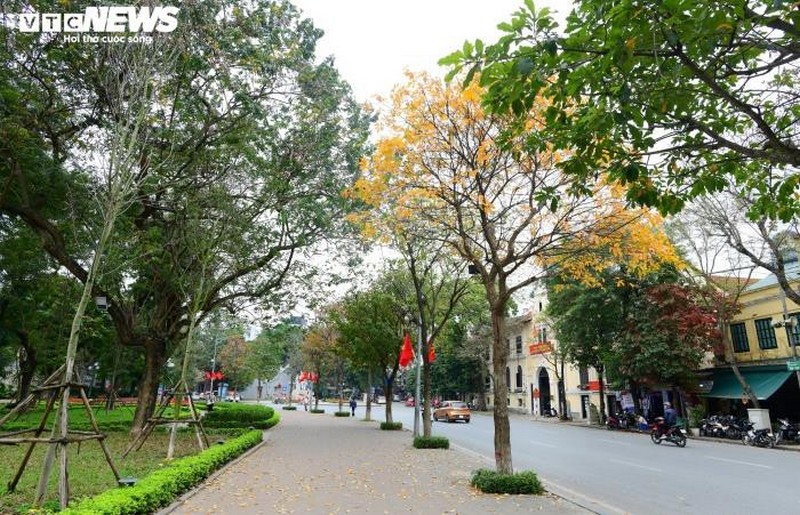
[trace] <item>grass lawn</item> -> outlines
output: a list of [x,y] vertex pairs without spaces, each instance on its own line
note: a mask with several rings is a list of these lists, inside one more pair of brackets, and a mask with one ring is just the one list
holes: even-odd
[[[119,458],[132,440],[127,430],[132,420],[133,409],[121,408],[107,414],[101,409],[95,411],[101,427],[118,427],[125,423],[126,430],[107,431],[106,443],[112,455],[114,462],[122,477],[134,477],[141,478],[165,464],[169,434],[166,426],[157,428],[139,451],[133,451],[124,459]],[[29,444],[12,446],[0,445],[0,489],[0,514],[17,513],[33,502],[47,445],[38,444],[14,493],[5,493],[5,487],[13,478]],[[116,482],[97,441],[89,441],[78,444],[70,444],[68,448],[68,471],[72,503],[82,496],[92,496],[116,486]],[[198,453],[199,449],[194,431],[190,429],[180,431],[176,439],[175,458]],[[25,420],[10,421],[0,429],[0,433],[33,426],[40,420],[42,409],[25,415]],[[70,425],[72,429],[88,429],[88,421],[84,409],[74,409],[70,410],[70,417],[75,423]],[[50,479],[48,491],[48,506],[58,508],[57,478],[57,464]],[[230,431],[206,430],[212,446],[217,440],[229,438]],[[87,427],[82,427],[82,420],[86,421]]]

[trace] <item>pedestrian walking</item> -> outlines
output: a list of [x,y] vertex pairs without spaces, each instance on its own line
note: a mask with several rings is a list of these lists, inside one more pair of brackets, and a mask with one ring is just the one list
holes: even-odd
[[349,405],[350,405],[351,411],[351,416],[355,416],[355,411],[357,406],[357,402],[355,398],[353,397],[351,397]]

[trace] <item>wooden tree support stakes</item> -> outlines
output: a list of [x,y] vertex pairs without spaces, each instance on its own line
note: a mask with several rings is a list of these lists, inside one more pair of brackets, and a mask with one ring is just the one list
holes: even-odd
[[[12,417],[24,412],[37,403],[42,397],[46,397],[46,406],[39,425],[31,429],[0,434],[0,445],[16,445],[27,442],[29,445],[13,479],[8,483],[7,488],[10,493],[14,491],[22,475],[37,444],[46,444],[50,446],[47,453],[36,496],[35,505],[41,505],[44,500],[48,480],[57,451],[59,451],[59,498],[62,509],[68,505],[69,495],[67,464],[67,444],[92,440],[97,440],[117,481],[121,478],[114,464],[109,451],[104,441],[105,436],[100,430],[85,391],[85,385],[75,382],[67,381],[63,374],[66,367],[62,366],[48,378],[41,387],[33,389],[28,397],[0,420],[0,427]],[[70,388],[79,390],[81,401],[86,410],[92,427],[91,431],[67,430],[66,434],[60,434],[57,414],[50,437],[42,437],[49,415],[53,410],[57,399],[61,399],[62,404],[67,398]],[[32,432],[33,436],[23,436]]]
[[[157,425],[170,425],[170,437],[167,455],[167,459],[172,459],[174,453],[175,437],[178,424],[185,424],[193,426],[195,431],[199,448],[203,450],[209,447],[209,442],[190,392],[186,386],[185,382],[180,381],[174,390],[163,396],[154,416],[149,419],[140,433],[122,454],[123,459],[133,450],[139,451]],[[188,400],[191,419],[179,419],[177,414],[173,417],[165,417],[164,413],[177,396],[185,396]],[[182,406],[177,406],[178,414]]]

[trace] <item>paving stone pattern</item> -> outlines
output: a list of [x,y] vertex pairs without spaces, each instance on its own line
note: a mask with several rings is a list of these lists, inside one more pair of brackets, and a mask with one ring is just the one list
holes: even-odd
[[575,505],[555,496],[518,496],[484,494],[470,487],[469,478],[474,469],[492,466],[480,457],[454,449],[413,449],[411,432],[405,431],[380,431],[377,421],[368,422],[358,418],[339,418],[329,414],[313,414],[302,411],[281,411],[281,424],[266,432],[266,443],[229,466],[162,513],[187,514],[338,514],[346,513],[385,514],[415,513],[424,514],[544,513],[563,514],[588,513]]

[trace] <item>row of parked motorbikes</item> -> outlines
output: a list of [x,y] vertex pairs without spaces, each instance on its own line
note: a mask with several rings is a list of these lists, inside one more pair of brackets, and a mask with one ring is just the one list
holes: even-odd
[[[780,443],[800,443],[800,424],[791,422],[787,419],[778,418],[778,428],[775,433],[770,429],[755,429],[754,424],[745,418],[739,418],[729,415],[713,415],[701,421],[699,433],[702,436],[740,440],[746,445],[765,447],[771,448]],[[652,424],[647,423],[643,417],[628,413],[617,415],[610,415],[607,420],[606,425],[608,429],[620,429],[637,428],[641,431],[649,430],[654,444],[659,444],[663,441],[668,441],[682,447],[686,446],[686,430],[677,427],[663,428],[664,421],[663,417],[657,417]]]
[[609,430],[614,429],[629,429],[638,428],[639,431],[649,431],[653,444],[660,444],[664,441],[673,443],[679,447],[686,447],[687,439],[686,431],[682,428],[676,426],[666,427],[664,417],[656,417],[651,425],[642,416],[638,416],[632,413],[623,413],[618,415],[609,415],[606,421],[606,425]]
[[771,428],[754,429],[754,424],[745,418],[738,418],[731,415],[714,415],[702,420],[699,430],[700,436],[705,436],[738,440],[741,439],[744,444],[771,448],[780,443],[800,443],[800,424],[790,422],[788,419],[778,419],[778,428],[774,433]]

